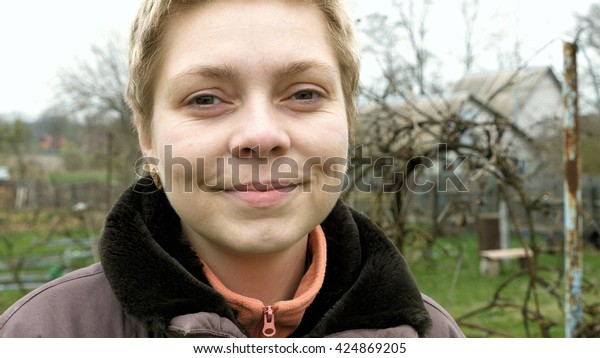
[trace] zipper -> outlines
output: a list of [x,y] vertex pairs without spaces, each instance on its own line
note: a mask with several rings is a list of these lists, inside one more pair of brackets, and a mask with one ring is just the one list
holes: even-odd
[[266,306],[262,308],[263,314],[263,325],[262,334],[266,337],[271,337],[275,335],[276,334],[275,319],[275,312],[272,306]]

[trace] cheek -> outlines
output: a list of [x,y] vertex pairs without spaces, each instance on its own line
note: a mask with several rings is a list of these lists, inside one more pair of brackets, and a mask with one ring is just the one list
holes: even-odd
[[346,122],[339,124],[336,128],[332,128],[333,133],[328,138],[328,146],[323,151],[324,155],[322,169],[327,185],[324,189],[325,191],[333,193],[338,193],[342,190],[348,166],[348,154],[349,150],[348,129]]
[[348,127],[346,123],[347,122],[339,123],[339,121],[337,125],[332,125],[327,128],[325,132],[324,138],[323,153],[326,153],[328,157],[341,157],[346,158],[348,153],[349,146],[349,142]]
[[167,159],[184,158],[193,163],[196,157],[203,157],[209,154],[209,149],[211,148],[209,135],[202,135],[203,131],[191,127],[176,123],[172,124],[167,123],[155,126],[153,133],[154,150],[163,158]]
[[227,155],[218,144],[223,141],[217,136],[197,133],[192,130],[186,129],[178,132],[165,132],[155,143],[160,154],[161,168],[164,175],[166,184],[175,191],[180,191],[182,187],[186,192],[192,190],[189,188],[200,189],[222,188],[228,173]]
[[315,146],[325,153],[339,153],[340,151],[346,153],[349,142],[349,128],[345,113],[345,108],[341,105],[338,107],[315,118],[310,124],[309,128],[304,134],[317,145]]
[[342,136],[342,133],[337,132],[335,136],[333,135],[328,136],[326,145],[322,144],[315,147],[315,152],[319,157],[319,165],[313,168],[314,170],[312,174],[313,179],[319,186],[320,191],[331,193],[339,194],[344,183],[348,164],[348,145],[347,138]]

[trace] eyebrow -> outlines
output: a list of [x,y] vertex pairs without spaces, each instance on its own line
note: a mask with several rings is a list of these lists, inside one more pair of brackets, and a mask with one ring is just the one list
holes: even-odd
[[190,76],[197,77],[197,76],[209,78],[220,79],[230,79],[234,78],[239,74],[236,68],[232,66],[226,65],[211,66],[205,65],[197,66],[178,73],[168,80],[168,86],[170,87],[175,84],[179,81],[186,78]]
[[287,78],[295,76],[312,70],[323,71],[330,73],[334,73],[339,72],[336,68],[326,63],[322,62],[309,60],[310,61],[297,61],[291,62],[280,68],[276,70],[274,76],[277,78]]
[[[173,76],[167,83],[169,88],[180,80],[190,76],[197,76],[215,79],[233,79],[240,76],[240,67],[228,65],[201,65],[183,71]],[[295,61],[288,63],[276,69],[274,73],[274,78],[289,78],[309,71],[316,70],[320,72],[335,73],[339,72],[336,68],[326,63],[317,61],[308,60],[306,61]]]

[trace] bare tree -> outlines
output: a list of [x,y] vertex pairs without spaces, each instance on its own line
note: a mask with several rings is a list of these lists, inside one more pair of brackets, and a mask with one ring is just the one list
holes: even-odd
[[[92,46],[91,51],[91,57],[87,60],[80,60],[71,68],[62,69],[58,75],[58,89],[63,106],[87,121],[95,121],[104,122],[108,128],[106,136],[112,144],[111,151],[107,156],[113,158],[113,162],[123,182],[129,182],[134,176],[133,166],[139,155],[137,140],[132,127],[132,114],[124,98],[128,77],[126,43],[118,34],[114,33],[107,36],[104,43]],[[106,163],[97,163],[99,167]]]
[[[431,84],[427,82],[428,66],[432,58],[426,39],[428,34],[427,21],[431,4],[431,0],[421,2],[409,1],[393,1],[394,12],[390,17],[376,13],[368,16],[360,22],[363,27],[362,32],[366,37],[365,51],[375,55],[383,72],[386,77],[394,77],[400,81],[392,81],[397,85],[402,84],[403,87],[421,94],[428,93]],[[388,88],[383,91],[394,92],[394,88]],[[388,86],[393,82],[387,82]]]
[[464,61],[465,73],[469,72],[473,67],[475,60],[474,38],[475,34],[475,24],[479,15],[479,0],[464,0],[461,4],[461,11],[463,18],[465,27],[464,31],[465,35],[465,50]]
[[[533,149],[533,139],[510,119],[495,111],[490,103],[519,78],[518,74],[528,64],[520,60],[520,45],[519,40],[510,52],[511,67],[515,68],[514,72],[498,90],[485,98],[479,98],[466,94],[436,95],[428,79],[427,61],[435,56],[431,49],[423,48],[424,41],[401,42],[414,35],[414,39],[425,39],[426,30],[424,18],[411,11],[412,3],[408,3],[395,24],[383,15],[372,15],[360,24],[366,33],[370,52],[380,48],[381,76],[374,85],[362,88],[361,118],[356,135],[357,146],[351,159],[349,181],[345,197],[350,202],[359,203],[361,196],[368,196],[369,215],[388,235],[402,252],[412,238],[426,243],[426,249],[432,246],[439,232],[437,226],[445,218],[435,211],[419,212],[420,208],[411,204],[419,193],[428,192],[434,199],[437,192],[453,188],[476,214],[484,205],[478,192],[491,183],[501,200],[507,203],[509,219],[522,247],[530,247],[536,255],[527,259],[527,265],[519,275],[527,279],[527,289],[522,300],[508,305],[521,312],[527,335],[532,336],[534,326],[542,337],[551,336],[551,330],[557,323],[542,311],[539,297],[542,290],[552,295],[556,290],[556,282],[545,282],[538,274],[539,266],[537,258],[541,248],[537,241],[534,214],[544,207],[543,199],[528,191],[525,176],[515,160],[515,147]],[[506,307],[506,302],[497,299],[498,293],[485,308],[475,310],[471,313],[459,318],[460,322],[469,325],[469,318],[481,311]],[[402,53],[396,53],[401,43],[408,43],[416,61]],[[422,219],[429,226],[411,225],[410,217]],[[414,69],[418,59],[423,59],[421,71]],[[499,292],[514,281],[512,277],[499,288]],[[471,9],[471,26],[475,20],[475,9]],[[460,254],[456,256],[458,270],[461,261]],[[418,95],[413,94],[412,87],[418,88]],[[560,281],[561,273],[557,272],[556,281]],[[491,332],[485,327],[477,327],[484,331]],[[458,220],[456,225],[463,225],[464,221]],[[553,295],[560,303],[561,297]],[[411,33],[407,28],[417,29]]]
[[15,119],[10,121],[0,120],[0,150],[5,152],[16,159],[18,170],[18,177],[21,181],[25,179],[27,171],[27,164],[25,158],[26,151],[31,137],[31,131],[27,124],[20,118]]
[[427,46],[426,39],[428,31],[427,26],[427,20],[431,4],[431,0],[427,0],[420,2],[421,6],[420,11],[416,11],[414,1],[410,0],[406,2],[395,0],[394,5],[398,11],[399,18],[398,27],[402,30],[411,46],[414,58],[412,64],[412,73],[417,85],[419,94],[426,94],[426,88],[425,77],[431,54]]
[[[528,278],[527,292],[521,303],[511,303],[512,307],[521,310],[528,337],[532,335],[532,325],[536,326],[543,337],[551,336],[550,331],[557,323],[543,313],[539,299],[540,289],[553,293],[557,285],[541,280],[538,276],[537,252],[541,249],[536,240],[534,221],[534,213],[541,208],[542,201],[528,192],[525,179],[515,162],[511,144],[516,138],[528,145],[533,140],[508,119],[490,109],[487,104],[467,95],[411,97],[402,93],[392,93],[391,97],[403,99],[392,102],[374,93],[368,93],[374,104],[368,107],[364,107],[360,130],[356,137],[361,150],[354,153],[351,183],[353,190],[368,191],[372,205],[371,216],[386,232],[402,251],[409,237],[426,243],[426,249],[434,245],[437,233],[435,226],[440,223],[435,215],[430,217],[431,230],[409,224],[408,217],[422,217],[409,202],[417,194],[426,192],[431,195],[452,189],[461,195],[473,212],[480,212],[478,186],[484,186],[491,182],[496,186],[499,194],[508,205],[509,218],[522,246],[531,248],[536,254],[528,259],[526,267],[521,276]],[[483,311],[507,306],[496,297]],[[461,323],[470,324],[468,320],[477,310],[460,318]],[[352,200],[357,192],[349,192],[346,197]],[[456,257],[458,271],[462,255]],[[512,282],[512,277],[499,291]],[[504,139],[508,136],[513,138],[508,142]],[[526,238],[522,232],[529,232]]]

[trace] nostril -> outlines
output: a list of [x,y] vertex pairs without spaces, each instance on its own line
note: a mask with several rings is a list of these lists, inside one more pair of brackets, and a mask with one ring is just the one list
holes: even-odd
[[272,148],[272,152],[277,154],[283,151],[283,148],[280,146],[274,146],[276,147]]
[[231,151],[231,152],[235,157],[242,158],[251,158],[256,155],[255,152],[256,152],[256,148],[244,147],[235,146]]
[[240,158],[258,158],[266,156],[270,153],[277,154],[285,152],[285,148],[281,146],[267,147],[258,145],[253,147],[236,147],[232,150],[232,154]]
[[267,131],[251,132],[253,131],[240,132],[234,135],[230,142],[231,154],[239,158],[243,158],[247,159],[252,158],[261,158],[276,155],[282,155],[286,153],[290,145],[290,139],[287,133],[281,130],[276,131]]
[[254,154],[254,152],[253,148],[242,148],[239,152],[239,157],[242,158],[252,158]]

